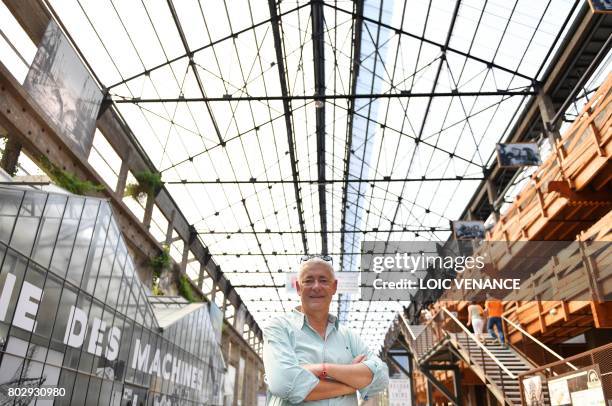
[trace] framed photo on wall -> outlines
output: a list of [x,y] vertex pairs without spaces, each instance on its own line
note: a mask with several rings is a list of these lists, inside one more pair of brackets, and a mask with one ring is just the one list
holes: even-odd
[[501,143],[496,146],[497,157],[500,167],[512,167],[537,166],[541,164],[540,152],[537,143],[513,143],[505,144]]
[[453,221],[453,231],[456,239],[458,240],[485,239],[485,227],[484,222],[480,221]]

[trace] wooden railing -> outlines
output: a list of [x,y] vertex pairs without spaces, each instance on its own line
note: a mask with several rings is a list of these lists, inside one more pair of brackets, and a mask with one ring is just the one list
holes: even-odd
[[581,204],[610,206],[609,192],[599,193],[586,192],[587,185],[593,191],[601,191],[610,181],[612,146],[612,72],[604,83],[585,107],[580,115],[557,143],[556,149],[548,158],[532,175],[530,184],[526,185],[506,212],[501,216],[500,220],[488,234],[487,239],[495,241],[513,241],[543,239],[554,225],[549,221],[569,205]]

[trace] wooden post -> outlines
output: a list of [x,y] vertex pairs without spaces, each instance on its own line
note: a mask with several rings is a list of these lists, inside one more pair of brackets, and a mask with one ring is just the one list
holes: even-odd
[[155,197],[153,193],[148,193],[144,212],[143,223],[146,228],[149,229],[152,216],[152,213],[155,200]]
[[589,283],[589,288],[591,292],[592,299],[598,302],[602,301],[602,297],[597,279],[598,279],[593,268],[593,263],[591,262],[591,258],[587,256],[585,250],[583,241],[577,241],[579,246],[584,266],[585,273]]
[[115,188],[115,194],[117,198],[122,199],[124,195],[127,179],[129,168],[129,164],[131,153],[132,155],[131,149],[127,149],[127,150],[123,158],[118,176],[117,184]]
[[172,210],[171,215],[169,220],[168,218],[168,225],[167,229],[166,234],[165,244],[168,245],[171,243],[174,229],[174,226],[175,210]]
[[186,267],[188,262],[188,258],[190,249],[190,244],[186,241],[184,241],[184,245],[182,255],[180,266],[180,273],[182,274],[186,273]]
[[205,277],[206,269],[205,265],[201,263],[200,262],[200,267],[198,276],[197,285],[200,290],[202,290],[203,286],[203,282]]
[[487,195],[490,206],[491,205],[492,209],[492,213],[496,222],[499,221],[500,215],[498,210],[496,207],[495,203],[497,199],[497,194],[495,190],[494,186],[491,180],[487,179],[486,181]]
[[558,125],[551,127],[551,121],[555,114],[554,107],[549,96],[541,92],[537,97],[538,106],[539,108],[541,117],[544,125],[545,133],[551,146],[551,150],[555,156],[562,178],[570,182],[570,186],[573,186],[570,179],[565,174],[563,168],[563,161],[566,156],[561,139]]
[[605,156],[605,152],[601,146],[600,143],[600,133],[592,118],[589,123],[589,125],[591,132],[592,136],[594,139],[594,144],[597,150],[597,152],[600,157],[604,157]]
[[559,131],[559,126],[550,127],[551,121],[555,114],[554,106],[550,98],[546,93],[540,92],[537,97],[537,101],[540,112],[540,114],[545,130],[545,134],[547,137],[553,151],[555,151],[557,147],[556,142],[561,139]]

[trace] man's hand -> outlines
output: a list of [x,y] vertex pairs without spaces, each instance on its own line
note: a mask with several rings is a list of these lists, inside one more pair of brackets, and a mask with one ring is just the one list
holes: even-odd
[[301,367],[314,374],[316,377],[321,378],[323,373],[323,365],[321,364],[306,364],[301,366]]
[[373,378],[373,374],[368,366],[362,363],[366,359],[366,355],[359,355],[353,359],[352,364],[326,364],[327,372],[329,376],[335,380],[343,383],[353,388],[360,389],[370,384]]
[[[301,366],[303,368],[310,372],[319,378],[322,378],[323,372],[323,364],[306,364]],[[363,354],[356,356],[351,362],[351,364],[358,364],[362,362],[367,358],[365,354]]]

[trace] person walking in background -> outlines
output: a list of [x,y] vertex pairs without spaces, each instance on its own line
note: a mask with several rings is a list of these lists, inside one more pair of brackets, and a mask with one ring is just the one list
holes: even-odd
[[484,324],[484,311],[480,305],[476,301],[472,301],[468,307],[468,327],[472,325],[474,333],[476,337],[480,342],[484,342],[483,332]]
[[427,305],[429,306],[421,310],[422,322],[422,324],[426,324],[433,319],[433,315],[431,309],[430,311],[431,305]]
[[[501,345],[505,347],[505,340],[503,331],[502,320],[503,306],[502,302],[498,299],[487,293],[487,299],[485,303],[486,315],[488,318],[487,327],[489,334],[501,344]],[[495,332],[494,328],[497,328],[497,335]]]

